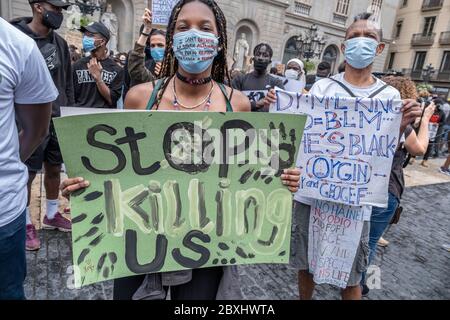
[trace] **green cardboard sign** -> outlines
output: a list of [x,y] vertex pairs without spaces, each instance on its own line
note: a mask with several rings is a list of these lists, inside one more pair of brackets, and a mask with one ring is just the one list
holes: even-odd
[[237,264],[289,263],[292,195],[279,179],[282,169],[294,167],[306,119],[300,115],[256,113],[154,112],[121,112],[64,117],[54,120],[65,164],[70,177],[83,177],[91,182],[90,187],[71,196],[73,257],[75,269],[75,281],[77,287],[101,281],[139,274],[152,273]]

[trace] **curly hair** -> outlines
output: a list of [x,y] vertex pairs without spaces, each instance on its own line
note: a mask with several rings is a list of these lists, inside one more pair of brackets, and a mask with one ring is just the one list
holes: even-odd
[[180,0],[175,6],[172,11],[169,21],[166,34],[166,53],[162,65],[159,77],[166,79],[162,86],[157,98],[156,105],[159,106],[164,92],[178,69],[178,62],[174,55],[173,46],[173,38],[174,36],[176,23],[180,12],[184,5],[193,2],[200,2],[208,6],[212,11],[215,17],[218,32],[219,42],[219,51],[213,62],[211,76],[213,80],[219,83],[224,83],[226,79],[231,84],[231,80],[227,64],[227,25],[225,15],[218,5],[214,0]]
[[399,91],[402,99],[413,99],[417,100],[419,96],[417,91],[415,82],[410,79],[412,78],[400,76],[394,76],[390,75],[392,76],[387,76],[382,78],[383,81],[395,88]]

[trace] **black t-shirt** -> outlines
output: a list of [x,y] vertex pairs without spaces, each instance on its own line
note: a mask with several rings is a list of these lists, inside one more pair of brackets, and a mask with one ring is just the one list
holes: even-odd
[[[407,155],[407,150],[403,147],[398,149],[394,156],[389,183],[389,191],[399,200],[400,200],[404,191],[405,185],[403,170],[403,165],[406,159]],[[413,130],[412,126],[408,126],[405,131],[405,141],[409,136]]]
[[52,104],[52,117],[60,117],[60,106],[72,106],[74,102],[74,95],[72,79],[72,69],[69,50],[67,43],[64,39],[52,30],[47,36],[40,36],[36,34],[27,26],[32,20],[31,16],[24,18],[17,18],[10,23],[36,41],[36,43],[46,63],[53,80],[54,84],[58,90],[59,94],[57,99]]
[[[237,76],[232,82],[232,87],[237,90],[242,91],[254,91],[267,90],[266,88],[267,86],[274,87],[278,87],[284,90],[283,81],[274,77],[269,74],[260,75],[255,72],[252,72],[247,74]],[[258,111],[258,108],[256,108],[256,102],[251,101],[252,111]]]
[[91,57],[86,57],[77,61],[73,66],[73,77],[75,101],[75,107],[94,108],[117,108],[117,102],[121,95],[124,75],[124,71],[113,59],[109,57],[100,62],[102,66],[102,78],[105,84],[109,87],[112,101],[112,105],[109,105],[98,90],[96,82],[92,77],[87,67],[87,63],[90,61]]

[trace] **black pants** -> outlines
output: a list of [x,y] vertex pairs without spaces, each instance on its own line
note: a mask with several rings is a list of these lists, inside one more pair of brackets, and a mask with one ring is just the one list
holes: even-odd
[[434,142],[430,141],[429,142],[428,148],[424,156],[423,160],[426,161],[430,158],[431,154],[434,149]]
[[433,152],[432,153],[434,157],[438,157],[442,146],[441,142],[443,137],[444,130],[443,125],[440,125],[438,129],[434,144]]
[[[192,280],[186,284],[170,287],[171,300],[215,300],[223,273],[222,267],[211,267],[213,268],[196,269],[192,270]],[[134,294],[144,281],[145,275],[140,275],[114,280],[113,300],[131,300]],[[167,293],[168,287],[165,287]]]

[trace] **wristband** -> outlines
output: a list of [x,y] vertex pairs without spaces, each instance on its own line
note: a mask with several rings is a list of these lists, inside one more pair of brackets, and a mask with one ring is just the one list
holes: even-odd
[[141,35],[143,35],[147,37],[150,37],[150,33],[141,32]]

